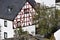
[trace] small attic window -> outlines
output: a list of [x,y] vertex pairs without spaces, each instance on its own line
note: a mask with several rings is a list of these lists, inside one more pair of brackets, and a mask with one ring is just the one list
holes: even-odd
[[9,8],[8,11],[11,12],[12,10],[12,8]]
[[28,14],[29,12],[29,8],[25,9],[24,10],[24,14]]
[[13,9],[11,6],[8,6],[8,10],[10,13]]
[[28,9],[29,11],[29,8],[27,8],[23,10],[25,11],[23,12],[27,12]]

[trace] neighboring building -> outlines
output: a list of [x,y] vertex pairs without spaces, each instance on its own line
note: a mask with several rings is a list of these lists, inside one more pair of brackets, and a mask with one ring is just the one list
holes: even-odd
[[56,9],[60,9],[60,0],[57,0],[55,1]]
[[55,40],[60,40],[60,29],[58,30],[54,33]]
[[60,2],[60,0],[56,0],[55,2],[57,3]]
[[54,34],[55,40],[60,40],[60,35],[59,37],[60,33],[60,14],[59,16],[60,12],[59,14],[60,10],[60,0],[56,0],[56,4],[55,2],[56,6],[56,7],[58,18],[58,25],[57,30]]
[[58,18],[58,26],[60,26],[60,0],[56,0],[56,10],[58,11],[56,11]]
[[48,0],[50,1],[46,0],[35,0],[36,2],[42,4],[43,6],[43,4],[50,7],[54,7],[55,5],[55,0]]
[[[0,33],[1,31],[1,37],[0,38],[2,39],[6,38],[10,38],[14,37],[14,30],[16,28],[20,26],[21,26],[24,31],[27,31],[31,34],[35,35],[35,25],[31,25],[33,24],[33,19],[32,19],[35,13],[34,6],[35,8],[35,3],[37,3],[33,0],[0,0],[0,24],[1,28]],[[14,29],[13,29],[13,28],[14,28]]]

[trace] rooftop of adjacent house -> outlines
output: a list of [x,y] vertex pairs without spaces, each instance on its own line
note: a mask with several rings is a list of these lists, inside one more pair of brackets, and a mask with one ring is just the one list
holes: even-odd
[[30,3],[30,6],[31,4],[33,8],[34,7],[36,2],[33,0],[0,0],[0,18],[10,20],[14,20],[14,19],[18,13],[27,1],[28,2]]
[[58,3],[56,2],[60,2],[60,0],[56,0],[55,2]]

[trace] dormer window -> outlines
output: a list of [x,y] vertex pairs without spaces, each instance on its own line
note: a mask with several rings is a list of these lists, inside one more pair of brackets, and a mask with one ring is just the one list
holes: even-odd
[[8,11],[11,12],[12,10],[12,8],[9,8]]
[[13,8],[10,6],[8,6],[8,11],[11,12]]

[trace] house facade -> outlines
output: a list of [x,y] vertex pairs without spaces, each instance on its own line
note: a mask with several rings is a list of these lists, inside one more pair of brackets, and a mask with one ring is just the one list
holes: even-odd
[[[35,14],[34,5],[35,7],[35,1],[33,0],[5,0],[7,1],[2,0],[1,1],[0,6],[1,4],[0,9],[1,9],[0,14],[0,30],[1,28],[0,33],[1,33],[0,36],[1,39],[7,38],[11,38],[14,37],[15,33],[14,32],[15,29],[20,26],[21,28],[22,26],[23,31],[28,31],[29,33],[30,34],[35,35],[35,25],[33,25],[33,17]],[[3,4],[3,2],[4,2],[4,3]]]
[[[22,29],[24,29],[24,31],[30,31],[29,33],[34,32],[35,33],[35,31],[32,31],[32,30],[35,30],[35,25],[32,25],[33,24],[33,16],[34,16],[35,12],[34,8],[32,8],[32,6],[27,1],[21,10],[16,17],[15,17],[13,25],[14,24],[14,28],[15,28],[19,26],[23,27]],[[21,24],[19,25],[19,24]],[[32,27],[33,26],[33,27]],[[33,29],[32,28],[33,28]],[[35,35],[35,34],[34,35]]]
[[6,37],[9,38],[13,37],[14,33],[14,31],[12,27],[13,26],[12,21],[1,19],[0,20],[0,37],[1,39],[0,40],[6,38]]

